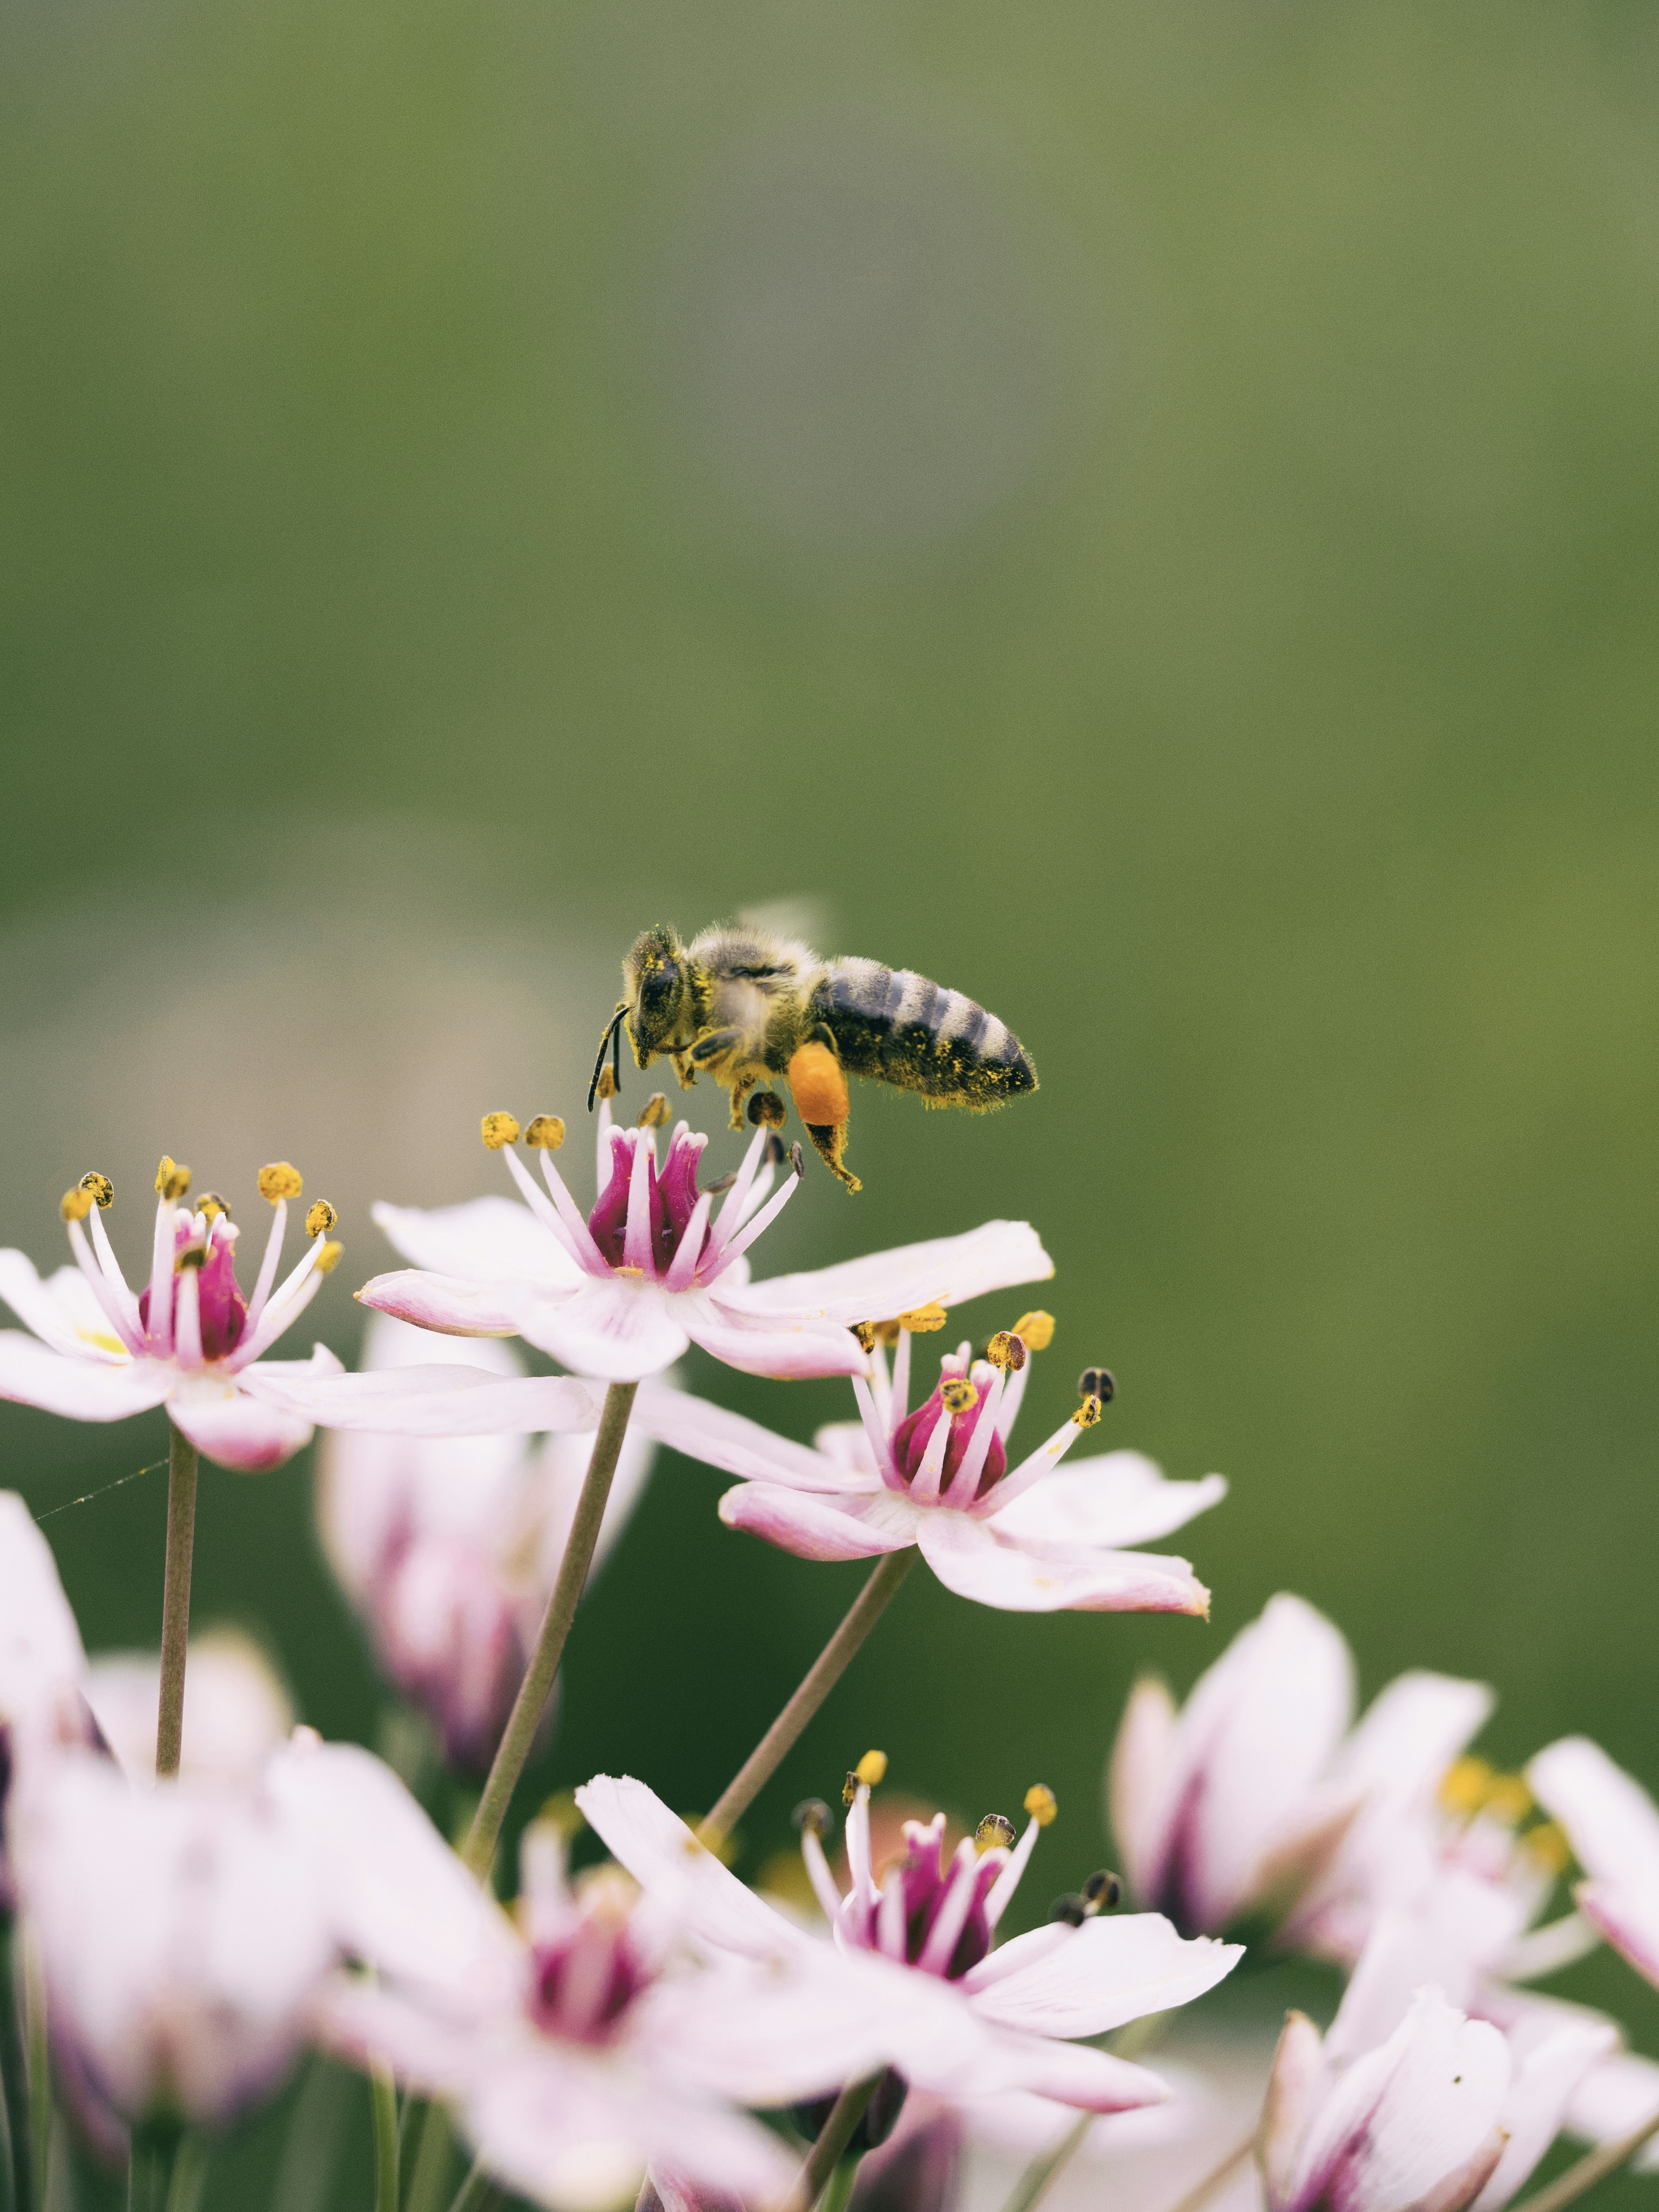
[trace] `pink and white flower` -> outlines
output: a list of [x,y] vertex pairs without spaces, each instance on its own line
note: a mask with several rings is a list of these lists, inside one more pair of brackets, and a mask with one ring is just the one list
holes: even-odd
[[[17,1492],[0,1492],[0,1846],[3,1846],[15,1798],[32,1784],[36,1772],[64,1747],[89,1746],[96,1729],[82,1693],[88,1665],[78,1627],[64,1591],[49,1543]],[[9,1876],[0,1850],[0,1910],[10,1903]]]
[[309,1249],[284,1281],[276,1280],[289,1200],[301,1194],[301,1176],[285,1162],[261,1170],[260,1190],[274,1207],[272,1226],[252,1291],[245,1296],[234,1271],[239,1229],[221,1200],[208,1195],[195,1210],[181,1205],[190,1174],[167,1158],[161,1163],[149,1279],[135,1297],[111,1246],[100,1217],[114,1196],[107,1177],[89,1174],[63,1201],[74,1263],[42,1279],[21,1250],[0,1249],[0,1296],[32,1334],[0,1330],[0,1396],[84,1421],[110,1422],[165,1404],[171,1421],[208,1459],[243,1472],[273,1469],[309,1442],[315,1424],[428,1435],[548,1431],[595,1424],[598,1411],[582,1385],[566,1378],[502,1379],[477,1369],[436,1364],[388,1376],[350,1376],[320,1344],[307,1362],[276,1361],[263,1356],[307,1308],[342,1249],[327,1236],[336,1215],[325,1202],[307,1215]]
[[[517,1435],[435,1438],[350,1433],[325,1437],[319,1457],[316,1510],[324,1545],[337,1576],[368,1629],[380,1670],[399,1692],[425,1711],[437,1730],[447,1763],[469,1771],[486,1768],[506,1722],[561,1562],[592,1443],[592,1431],[574,1430],[536,1442]],[[511,1347],[495,1340],[465,1340],[422,1332],[378,1312],[371,1316],[362,1360],[365,1371],[393,1373],[423,1361],[467,1363],[506,1379],[524,1371]],[[643,1431],[631,1425],[624,1439],[595,1554],[595,1571],[641,1496],[655,1448]]]
[[861,1372],[866,1356],[848,1329],[868,1318],[962,1299],[1052,1273],[1052,1265],[1029,1224],[1006,1222],[812,1273],[750,1283],[746,1254],[788,1201],[800,1179],[798,1152],[781,1189],[770,1191],[781,1150],[771,1132],[759,1129],[717,1213],[714,1192],[697,1189],[698,1166],[708,1139],[677,1123],[660,1163],[653,1128],[616,1128],[606,1102],[599,1115],[599,1199],[585,1217],[551,1159],[564,1125],[540,1116],[524,1133],[542,1162],[542,1188],[514,1151],[520,1127],[510,1115],[485,1117],[485,1143],[503,1153],[525,1203],[493,1196],[431,1212],[378,1205],[374,1218],[412,1268],[376,1277],[357,1294],[364,1303],[424,1328],[461,1335],[521,1335],[574,1372],[606,1380],[639,1380],[665,1370],[694,1343],[726,1364],[750,1373],[785,1378]]
[[[1112,1451],[1056,1474],[1056,1466],[1099,1414],[1100,1399],[1086,1395],[1076,1413],[1023,1462],[1010,1465],[1007,1444],[1030,1370],[1018,1328],[993,1340],[1003,1364],[972,1360],[968,1343],[941,1359],[938,1382],[919,1408],[908,1408],[913,1331],[901,1326],[890,1379],[882,1345],[873,1345],[866,1373],[854,1379],[860,1420],[821,1428],[811,1449],[687,1394],[642,1393],[635,1419],[672,1448],[744,1479],[720,1501],[721,1520],[802,1557],[829,1561],[871,1557],[918,1547],[939,1581],[961,1596],[1004,1609],[1207,1612],[1208,1595],[1183,1559],[1124,1549],[1168,1534],[1225,1496],[1224,1477],[1173,1484],[1139,1453]],[[1049,1316],[1023,1316],[1036,1340],[1047,1342]]]
[[[294,1716],[287,1691],[267,1656],[252,1638],[237,1630],[220,1627],[190,1639],[184,1701],[181,1777],[189,1782],[216,1780],[240,1789],[252,1788],[294,1729]],[[100,1654],[86,1669],[84,1692],[101,1740],[131,1782],[144,1784],[155,1779],[161,1674],[159,1654],[141,1652]]]
[[1587,1879],[1574,1892],[1579,1911],[1644,1978],[1659,1987],[1659,1808],[1647,1791],[1589,1737],[1561,1738],[1535,1756],[1526,1770],[1527,1779],[1539,1801],[1564,1828]]
[[[966,1840],[946,1862],[940,1852],[943,1820],[907,1826],[908,1854],[878,1882],[869,1859],[869,1784],[860,1780],[846,1829],[852,1885],[845,1898],[836,1890],[812,1824],[802,1835],[809,1873],[833,1926],[830,1942],[807,1932],[738,1881],[644,1784],[602,1775],[576,1792],[578,1805],[616,1858],[714,1954],[779,1964],[809,1978],[813,2019],[863,2024],[876,2057],[915,2087],[957,2102],[1021,2089],[1081,2110],[1112,2112],[1160,2101],[1168,2093],[1156,2074],[1070,2039],[1097,2036],[1133,2019],[1188,2002],[1225,1977],[1243,1952],[1205,1939],[1186,1942],[1158,1916],[1058,1921],[994,1948],[994,1936],[1053,1802],[1046,1791],[1030,1794],[1042,1808],[1015,1850]],[[849,2066],[833,2086],[859,2075]]]
[[[382,1974],[377,1984],[339,1983],[326,2009],[332,2045],[359,2062],[379,2057],[419,2093],[452,2102],[487,2169],[514,2189],[559,2212],[595,2212],[632,2199],[648,2167],[676,2177],[696,2198],[771,2205],[784,2197],[797,2170],[781,2142],[737,2106],[783,2104],[819,2091],[872,2061],[872,2038],[860,2024],[817,2011],[811,1979],[786,1960],[761,1969],[739,1960],[701,1964],[684,1954],[674,1918],[644,1899],[614,1867],[595,1871],[572,1889],[565,1878],[562,1843],[550,1823],[537,1822],[526,1832],[518,1933],[495,1943],[484,1971],[450,1976]],[[477,1911],[506,1931],[482,1897]]]

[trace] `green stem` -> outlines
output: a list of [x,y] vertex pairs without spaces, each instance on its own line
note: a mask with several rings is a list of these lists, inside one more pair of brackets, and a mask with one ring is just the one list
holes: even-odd
[[157,1776],[167,1778],[178,1774],[181,1755],[184,1699],[198,1462],[195,1446],[175,1427],[170,1428],[168,1491],[156,1765]]
[[46,2204],[52,2123],[52,2088],[46,1981],[38,1935],[30,1921],[20,1923],[24,2015],[30,2110],[29,2147],[33,2206],[39,2209]]
[[460,1856],[480,1881],[488,1880],[505,1818],[551,1691],[591,1564],[638,1386],[637,1381],[609,1385],[588,1467],[559,1571],[526,1676],[521,1683]]
[[700,1839],[712,1849],[719,1847],[777,1769],[835,1686],[915,1565],[918,1553],[914,1547],[884,1556],[866,1580],[860,1594],[805,1678],[699,1828]]
[[446,2199],[446,2187],[451,2170],[453,2133],[448,2112],[441,2103],[434,2102],[425,2106],[410,2169],[404,2212],[441,2212]]
[[128,2184],[128,2212],[162,2212],[169,2196],[169,2179],[173,2161],[170,2146],[145,2128],[134,2129],[130,2142]]
[[839,2094],[819,2135],[807,2155],[788,2203],[788,2212],[811,2212],[843,2157],[867,2107],[880,2077],[879,2074],[846,2086]]
[[192,2133],[184,2136],[175,2156],[171,2183],[167,2195],[165,2212],[197,2212],[206,2177],[209,2160],[208,2146],[203,2137]]
[[3,2137],[3,2159],[8,2171],[3,2192],[5,2203],[14,2212],[33,2212],[31,2189],[33,2165],[29,2139],[32,2105],[25,2021],[27,1985],[21,1924],[16,1919],[0,1916],[0,2136]]
[[399,2197],[398,2132],[396,2088],[391,2072],[378,2063],[372,2063],[369,2074],[375,2162],[374,2212],[398,2212]]
[[497,2195],[495,2185],[479,2160],[475,2164],[462,2184],[449,2209],[449,2212],[483,2212],[484,2209]]
[[836,2168],[822,2199],[822,2212],[846,2212],[851,2199],[860,2162],[854,2157],[843,2157]]
[[1031,2212],[1083,2142],[1096,2114],[1084,2111],[1051,2149],[1034,2159],[1008,2198],[1004,2212]]
[[1524,2201],[1515,2212],[1558,2212],[1621,2166],[1659,2132],[1659,2112],[1628,2135],[1584,2156],[1551,2184]]

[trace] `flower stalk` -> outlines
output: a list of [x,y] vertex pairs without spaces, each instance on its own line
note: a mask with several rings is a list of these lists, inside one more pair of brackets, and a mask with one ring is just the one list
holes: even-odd
[[1004,2212],[1032,2212],[1081,2145],[1097,2115],[1083,2111],[1053,2148],[1032,2160],[1008,2198]]
[[811,2212],[838,2167],[872,2099],[879,2076],[874,2075],[862,2081],[850,2083],[842,2089],[804,2163],[787,2212]]
[[198,1462],[197,1448],[175,1425],[170,1427],[167,1510],[156,1762],[158,1778],[176,1777],[180,1765],[185,1686]]
[[505,1818],[551,1691],[590,1567],[638,1388],[638,1382],[626,1381],[609,1384],[591,1456],[562,1562],[526,1675],[516,1697],[460,1856],[482,1881],[489,1877]]
[[722,1844],[804,1731],[843,1673],[913,1567],[918,1555],[915,1546],[885,1556],[867,1578],[857,1598],[791,1698],[700,1826],[699,1839],[712,1849]]
[[1621,2138],[1590,2152],[1516,2209],[1516,2212],[1559,2212],[1632,2158],[1659,2130],[1659,2112],[1656,2112],[1649,2119]]
[[369,2069],[375,2173],[375,2212],[399,2212],[399,2149],[396,2086],[390,2069],[377,2061]]

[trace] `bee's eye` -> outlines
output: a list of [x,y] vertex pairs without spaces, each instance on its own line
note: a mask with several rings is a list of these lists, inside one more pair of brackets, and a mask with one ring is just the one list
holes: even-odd
[[641,1012],[648,1018],[665,1016],[672,1011],[678,1000],[682,985],[681,970],[678,963],[669,959],[660,959],[651,965],[640,978],[639,996]]

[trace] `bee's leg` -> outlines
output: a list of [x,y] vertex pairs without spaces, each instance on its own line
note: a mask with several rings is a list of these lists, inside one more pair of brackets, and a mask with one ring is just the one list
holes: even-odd
[[751,1075],[737,1078],[731,1085],[731,1099],[728,1127],[735,1131],[740,1131],[745,1127],[744,1109],[745,1100],[757,1079]]
[[695,1040],[689,1051],[688,1058],[696,1067],[710,1067],[711,1064],[736,1051],[742,1045],[743,1033],[734,1027],[705,1031]]
[[675,1051],[671,1055],[679,1084],[682,1088],[691,1088],[696,1081],[696,1069],[686,1051]]
[[860,1180],[845,1166],[843,1158],[848,1133],[848,1123],[844,1121],[835,1124],[805,1123],[807,1133],[821,1158],[852,1194],[862,1188]]

